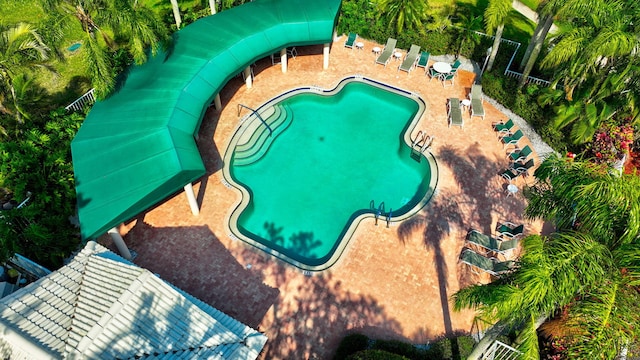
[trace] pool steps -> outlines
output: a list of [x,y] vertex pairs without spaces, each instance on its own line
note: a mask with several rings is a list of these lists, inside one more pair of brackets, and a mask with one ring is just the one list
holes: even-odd
[[270,134],[267,127],[262,126],[261,122],[254,119],[250,125],[244,133],[251,135],[244,139],[240,139],[246,141],[237,145],[234,155],[234,165],[238,166],[251,164],[263,157],[276,137],[289,127],[292,121],[292,114],[282,105],[277,104],[272,107],[273,111],[264,121],[269,125],[273,132]]

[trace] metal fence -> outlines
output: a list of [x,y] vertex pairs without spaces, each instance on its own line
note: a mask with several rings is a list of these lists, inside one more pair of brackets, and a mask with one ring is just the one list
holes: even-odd
[[95,89],[91,89],[79,98],[64,108],[68,111],[80,111],[86,107],[94,104],[96,100],[94,94]]
[[519,358],[522,353],[516,349],[496,340],[491,346],[483,355],[482,360],[514,360]]

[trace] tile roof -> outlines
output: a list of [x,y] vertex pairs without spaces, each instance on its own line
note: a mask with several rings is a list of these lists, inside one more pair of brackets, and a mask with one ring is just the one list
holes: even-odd
[[12,358],[25,358],[194,359],[210,358],[223,359],[256,359],[266,342],[265,336],[166,282],[150,272],[131,263],[91,241],[68,265],[0,300],[0,355],[6,355],[9,350]]

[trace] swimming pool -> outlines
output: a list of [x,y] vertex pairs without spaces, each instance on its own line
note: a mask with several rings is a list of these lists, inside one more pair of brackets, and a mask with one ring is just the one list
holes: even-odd
[[225,152],[223,175],[228,184],[242,192],[241,201],[231,214],[229,222],[230,234],[304,270],[319,271],[331,267],[340,256],[360,221],[367,217],[378,217],[378,226],[386,226],[387,221],[400,221],[414,214],[428,202],[437,184],[437,165],[431,153],[412,150],[410,136],[411,132],[426,110],[426,104],[419,96],[366,78],[353,76],[342,80],[334,89],[328,90],[312,87],[295,89],[272,99],[254,112],[248,111]]

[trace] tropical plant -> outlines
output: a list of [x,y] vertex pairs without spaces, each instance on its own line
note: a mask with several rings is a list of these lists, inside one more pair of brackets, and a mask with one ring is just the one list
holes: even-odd
[[629,153],[630,147],[633,142],[633,128],[630,123],[628,118],[622,126],[614,123],[608,123],[603,125],[594,136],[593,140],[587,146],[588,153],[592,157],[594,162],[612,165],[618,161],[623,156]]
[[457,57],[459,57],[465,44],[468,42],[478,43],[481,39],[479,34],[477,32],[482,29],[482,16],[475,16],[472,14],[459,13],[458,15],[459,21],[455,24],[461,28],[461,33],[458,39],[459,43],[458,44]]
[[[15,118],[18,124],[22,124],[25,112],[19,110],[21,109],[14,85],[17,80],[35,67],[41,67],[45,66],[45,62],[48,58],[49,49],[42,41],[39,35],[31,25],[24,23],[20,23],[13,26],[0,26],[0,112],[7,114],[12,114]],[[0,124],[0,132],[6,136],[10,130],[14,131],[17,129],[7,129],[5,124]]]
[[57,9],[58,13],[78,20],[85,34],[84,43],[85,59],[89,65],[89,71],[98,97],[106,97],[114,88],[116,75],[113,66],[113,54],[121,46],[127,49],[134,61],[139,64],[147,61],[148,51],[153,55],[170,40],[168,31],[154,11],[144,5],[144,2],[133,0],[85,0],[81,1],[65,0],[42,0],[48,8]]
[[640,230],[640,177],[624,175],[620,177],[609,174],[608,167],[587,162],[575,161],[552,156],[543,162],[535,174],[538,181],[524,193],[530,201],[525,211],[525,217],[553,221],[558,232],[549,237],[533,235],[523,239],[523,252],[515,271],[487,285],[476,285],[460,290],[454,297],[454,309],[477,308],[481,317],[497,323],[500,330],[515,329],[520,332],[517,342],[527,358],[538,358],[538,343],[536,330],[545,318],[553,316],[560,310],[568,312],[566,326],[571,328],[567,342],[567,352],[572,359],[615,358],[618,353],[640,336],[640,330],[636,325],[640,319],[640,295],[635,289],[640,283],[640,249],[638,245]]
[[495,30],[495,35],[486,69],[486,71],[491,71],[494,62],[498,52],[502,37],[505,22],[512,8],[512,1],[506,0],[490,0],[489,4],[484,13],[485,28],[488,35],[493,35]]
[[379,16],[383,17],[387,20],[388,26],[399,34],[406,30],[416,30],[419,32],[424,32],[423,23],[427,21],[429,6],[427,0],[379,0],[377,4],[379,11]]
[[2,211],[0,225],[0,263],[16,251],[46,266],[57,267],[61,265],[62,261],[79,243],[78,231],[71,225],[69,218],[75,216],[75,187],[70,150],[70,144],[81,124],[84,117],[76,113],[67,115],[64,108],[50,114],[43,127],[35,127],[23,133],[19,139],[0,142],[0,186],[11,190],[15,199],[23,200],[31,195],[28,204],[22,208]]

